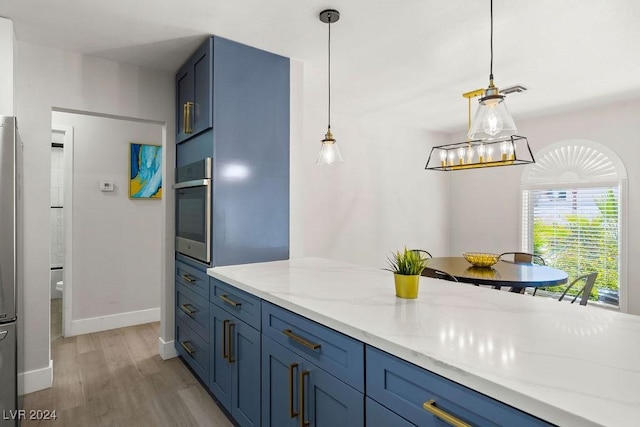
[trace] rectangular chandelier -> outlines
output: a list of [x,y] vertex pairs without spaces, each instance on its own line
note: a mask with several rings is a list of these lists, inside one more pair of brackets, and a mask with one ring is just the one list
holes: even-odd
[[526,164],[535,162],[527,138],[523,136],[514,135],[492,140],[474,140],[432,147],[425,169],[446,171]]

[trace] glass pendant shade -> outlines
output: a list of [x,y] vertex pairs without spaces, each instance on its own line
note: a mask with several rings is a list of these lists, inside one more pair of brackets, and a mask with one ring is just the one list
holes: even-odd
[[321,143],[321,148],[317,160],[316,165],[331,165],[335,163],[342,163],[343,161],[342,157],[338,148],[336,140],[333,137],[329,129]]
[[476,140],[493,140],[514,135],[518,132],[512,117],[507,108],[503,95],[491,95],[480,99],[478,108],[471,126],[467,135],[469,139]]

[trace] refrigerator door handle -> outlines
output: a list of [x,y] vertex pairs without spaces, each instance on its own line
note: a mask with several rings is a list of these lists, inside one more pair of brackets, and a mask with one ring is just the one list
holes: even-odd
[[7,336],[8,332],[9,331],[0,331],[0,341],[2,340]]

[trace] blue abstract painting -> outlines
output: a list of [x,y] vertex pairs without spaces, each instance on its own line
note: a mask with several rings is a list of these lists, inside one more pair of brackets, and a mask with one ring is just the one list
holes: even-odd
[[129,197],[133,199],[161,199],[162,193],[162,147],[160,146],[134,143],[130,143],[130,168],[129,191]]

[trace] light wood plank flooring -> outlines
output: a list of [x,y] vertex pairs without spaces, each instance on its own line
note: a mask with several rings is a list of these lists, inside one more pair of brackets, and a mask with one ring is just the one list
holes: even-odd
[[156,352],[159,333],[159,322],[67,338],[59,338],[52,343],[54,379],[52,388],[25,395],[24,410],[57,410],[57,421],[25,421],[22,425],[27,427],[39,425],[63,426],[199,426],[232,427],[231,423],[196,379],[178,358],[163,361]]

